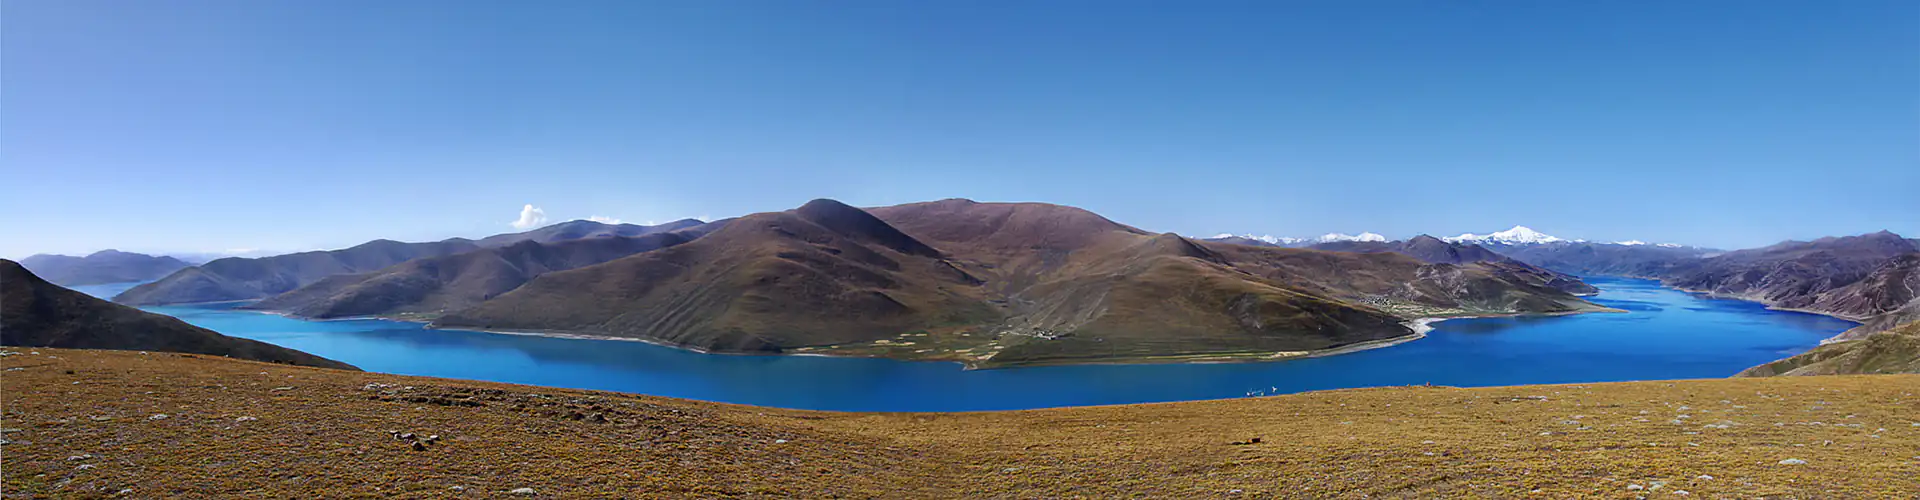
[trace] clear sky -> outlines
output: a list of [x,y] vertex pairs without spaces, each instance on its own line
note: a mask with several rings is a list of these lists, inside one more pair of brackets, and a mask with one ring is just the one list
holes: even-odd
[[555,221],[599,215],[637,222],[787,209],[821,196],[865,206],[958,197],[989,201],[1043,201],[1083,207],[1145,229],[1204,236],[1226,231],[1289,235],[1371,231],[1394,237],[1495,231],[1521,223],[1569,239],[1666,241],[1724,247],[1887,229],[1920,238],[1920,1],[1775,1],[978,1],[138,1],[12,0],[0,6],[0,257],[116,248],[139,251],[297,250],[340,247],[375,238],[423,240],[507,232],[529,203]]

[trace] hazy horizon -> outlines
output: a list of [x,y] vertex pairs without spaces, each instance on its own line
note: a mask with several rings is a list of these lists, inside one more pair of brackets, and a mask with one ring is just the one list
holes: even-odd
[[223,2],[9,2],[1,5],[0,170],[13,188],[0,201],[0,256],[83,254],[108,248],[151,253],[282,252],[342,248],[377,238],[422,241],[516,232],[530,204],[549,222],[596,217],[638,223],[783,210],[822,197],[870,207],[960,197],[986,201],[1037,201],[1080,207],[1143,229],[1201,237],[1227,232],[1299,237],[1368,231],[1396,238],[1493,232],[1521,225],[1570,240],[1667,242],[1728,249],[1885,230],[1920,238],[1920,5],[1896,1],[1547,4],[1406,4],[1387,9],[1347,4],[974,3],[695,3]]

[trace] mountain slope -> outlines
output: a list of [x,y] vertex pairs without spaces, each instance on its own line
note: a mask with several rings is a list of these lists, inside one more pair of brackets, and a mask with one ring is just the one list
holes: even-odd
[[1711,254],[1712,250],[1687,247],[1558,241],[1550,243],[1526,245],[1490,245],[1492,250],[1520,261],[1551,270],[1581,276],[1609,275],[1642,278],[1658,278],[1673,268]]
[[1512,277],[1533,284],[1556,289],[1577,295],[1590,295],[1598,293],[1597,289],[1573,276],[1535,267],[1494,252],[1476,244],[1450,242],[1427,235],[1421,235],[1408,240],[1387,242],[1347,241],[1315,244],[1307,248],[1319,250],[1366,253],[1392,252],[1410,256],[1425,262],[1439,264],[1464,264],[1480,262],[1502,264],[1498,269]]
[[330,276],[314,283],[244,307],[248,309],[279,311],[302,317],[325,318],[402,314],[432,316],[450,310],[462,309],[507,292],[544,273],[582,267],[690,241],[695,236],[670,231],[634,237],[606,236],[542,243],[532,240],[445,256],[415,259],[368,273]]
[[470,309],[445,315],[435,325],[518,330],[553,330],[650,339],[705,350],[742,352],[775,351],[797,346],[868,341],[938,324],[990,321],[996,314],[973,295],[974,279],[944,262],[937,251],[857,209],[829,200],[817,200],[792,211],[749,215],[692,242],[586,267],[542,275],[523,286]]
[[1890,260],[1858,281],[1837,289],[1822,293],[1808,309],[1826,311],[1838,316],[1860,318],[1863,324],[1828,340],[1829,342],[1862,338],[1869,334],[1890,329],[1898,325],[1920,320],[1920,252],[1901,255]]
[[702,349],[728,351],[809,352],[957,360],[980,366],[1224,355],[1272,357],[1410,336],[1407,319],[1434,315],[1564,312],[1599,309],[1563,292],[1530,283],[1507,264],[1428,264],[1397,254],[1368,255],[1202,243],[1170,234],[1152,234],[1076,208],[1034,203],[981,203],[947,200],[861,210],[828,200],[817,200],[792,211],[749,215],[695,241],[578,269],[548,273],[506,294],[439,318],[435,326],[492,329],[558,331],[648,339]]
[[247,339],[229,337],[167,316],[149,313],[111,303],[55,285],[39,278],[14,261],[0,260],[0,345],[97,349],[162,351],[226,356],[250,360],[344,369],[355,369],[348,365],[301,352]]
[[59,255],[33,255],[18,262],[45,280],[65,286],[74,286],[154,280],[189,266],[186,262],[167,256],[155,256],[111,250],[105,250],[82,257]]
[[1912,322],[1900,327],[1870,334],[1862,338],[1826,344],[1805,353],[1745,370],[1736,376],[1743,377],[1856,374],[1920,373],[1920,322]]
[[316,282],[329,276],[371,271],[416,258],[446,255],[478,249],[471,240],[456,238],[438,242],[420,243],[405,243],[389,240],[377,240],[342,250],[305,252],[260,258],[226,258],[215,260],[201,266],[183,269],[157,281],[132,288],[113,298],[116,303],[132,305],[152,305],[256,299],[281,293]]
[[1883,231],[1865,235],[1821,239],[1809,242],[1791,241],[1758,249],[1736,251],[1709,258],[1683,263],[1666,272],[1662,279],[1666,285],[1686,290],[1757,301],[1774,307],[1806,310],[1858,320],[1896,308],[1899,304],[1883,300],[1866,298],[1870,292],[1856,290],[1857,301],[1832,295],[1871,274],[1902,255],[1919,251],[1911,242],[1890,232]]

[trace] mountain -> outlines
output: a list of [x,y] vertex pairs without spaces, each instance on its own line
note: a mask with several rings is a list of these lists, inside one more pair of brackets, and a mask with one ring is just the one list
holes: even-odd
[[1862,338],[1872,333],[1890,329],[1897,325],[1920,320],[1920,252],[1899,255],[1869,273],[1866,277],[1842,287],[1820,294],[1807,309],[1861,321],[1862,325],[1849,330],[1827,341],[1832,342]]
[[1503,264],[1500,268],[1512,277],[1537,285],[1556,289],[1577,295],[1595,295],[1600,291],[1576,277],[1549,270],[1538,268],[1497,253],[1475,244],[1449,242],[1427,235],[1421,235],[1407,240],[1386,242],[1368,241],[1341,241],[1315,244],[1306,247],[1319,250],[1366,253],[1391,252],[1410,256],[1428,263],[1463,264],[1472,263],[1494,263]]
[[1521,261],[1555,271],[1583,276],[1607,275],[1646,278],[1659,278],[1678,265],[1716,254],[1714,250],[1682,246],[1636,245],[1566,241],[1558,241],[1548,243],[1520,245],[1488,245],[1495,251]]
[[1805,353],[1746,370],[1735,376],[1744,377],[1857,374],[1920,373],[1920,322],[1911,322],[1900,327],[1870,334],[1862,338],[1826,344]]
[[555,224],[529,231],[518,233],[510,233],[491,236],[476,241],[477,245],[483,247],[500,247],[526,241],[545,243],[604,237],[632,237],[658,233],[677,231],[704,225],[709,223],[696,219],[683,219],[658,225],[610,224],[586,220],[576,220]]
[[1525,245],[1558,242],[1566,240],[1539,232],[1524,226],[1516,226],[1508,230],[1482,235],[1467,233],[1449,238],[1444,238],[1445,241],[1481,244],[1517,245]]
[[[1866,278],[1903,255],[1920,251],[1912,242],[1890,232],[1883,231],[1859,236],[1821,238],[1810,242],[1790,241],[1758,249],[1741,250],[1679,264],[1662,274],[1664,284],[1680,289],[1756,301],[1778,308],[1806,310],[1856,320],[1886,312],[1899,305],[1875,292],[1856,289],[1850,293],[1843,289]],[[1889,285],[1905,281],[1888,275]]]
[[1572,312],[1599,309],[1564,292],[1528,283],[1497,264],[1428,264],[1399,254],[1358,254],[1210,243],[1138,230],[1081,209],[1036,203],[978,203],[962,199],[863,209],[817,199],[792,211],[748,215],[698,240],[586,267],[544,274],[511,292],[440,318],[434,326],[581,333],[652,340],[705,350],[739,352],[820,352],[956,360],[996,366],[1220,355],[1274,356],[1412,336],[1405,320],[1436,315]]
[[1301,238],[1279,237],[1268,235],[1263,235],[1222,233],[1210,238],[1203,239],[1204,241],[1263,246],[1293,247],[1311,243],[1311,240]]
[[1350,235],[1342,233],[1330,233],[1312,238],[1277,237],[1268,235],[1264,235],[1221,233],[1210,238],[1206,238],[1200,241],[1259,246],[1282,247],[1293,248],[1327,243],[1346,242],[1387,242],[1387,238],[1379,234],[1368,232],[1363,232],[1357,235]]
[[1341,233],[1330,233],[1314,238],[1314,242],[1321,243],[1350,241],[1355,242],[1383,242],[1388,241],[1387,238],[1381,235],[1369,232],[1363,232],[1357,235],[1349,235]]
[[[136,287],[113,298],[115,302],[132,305],[153,305],[259,299],[284,293],[319,282],[328,277],[367,273],[419,258],[446,256],[485,248],[500,247],[522,242],[551,243],[571,240],[637,236],[674,231],[688,231],[686,235],[695,236],[725,225],[726,221],[707,223],[691,218],[658,225],[608,224],[583,220],[564,222],[524,232],[495,235],[477,241],[459,238],[423,243],[405,243],[389,240],[378,240],[341,250],[306,252],[258,258],[222,258],[196,267],[183,269],[158,281]],[[348,309],[376,307],[372,304],[362,304]]]
[[38,277],[16,262],[0,259],[0,326],[0,345],[67,348],[161,351],[225,356],[250,360],[342,369],[356,369],[351,366],[305,353],[252,340],[229,337],[167,316],[149,313],[105,301],[52,284]]
[[509,291],[542,274],[587,266],[642,252],[683,244],[699,236],[692,231],[653,232],[635,237],[605,235],[542,243],[530,238],[511,244],[444,256],[415,259],[367,273],[330,276],[300,288],[270,297],[244,308],[284,312],[301,317],[324,318],[404,314],[431,318],[445,311],[463,309]]
[[371,271],[416,258],[454,254],[479,248],[472,240],[456,238],[437,242],[407,243],[389,240],[377,240],[341,250],[305,252],[260,258],[222,258],[197,267],[185,268],[157,281],[132,288],[113,298],[115,302],[130,305],[152,305],[256,299],[281,293],[316,282],[329,276]]
[[31,256],[18,262],[43,279],[65,286],[74,286],[155,280],[190,265],[185,262],[169,256],[155,256],[111,250],[104,250],[82,257],[43,254]]

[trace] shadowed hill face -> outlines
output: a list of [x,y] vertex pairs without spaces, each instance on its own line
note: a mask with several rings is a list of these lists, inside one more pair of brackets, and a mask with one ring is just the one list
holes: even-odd
[[153,280],[190,266],[186,262],[167,256],[155,256],[112,250],[105,250],[82,257],[59,255],[35,255],[18,262],[47,281],[66,286],[76,286]]
[[230,337],[188,324],[172,317],[149,313],[108,302],[46,282],[13,261],[0,260],[0,326],[0,345],[71,348],[160,351],[216,355],[260,361],[332,368],[354,369],[348,365],[301,352],[251,340]]
[[154,305],[260,299],[284,293],[316,283],[328,277],[371,272],[414,259],[443,256],[526,241],[550,243],[569,240],[653,234],[678,230],[699,234],[724,226],[725,220],[708,223],[687,219],[657,226],[613,225],[587,221],[573,221],[526,232],[498,235],[478,241],[456,238],[437,242],[407,243],[389,240],[377,240],[341,250],[306,252],[260,258],[227,258],[215,260],[198,267],[183,269],[158,281],[133,288],[115,297],[114,302],[133,305]]
[[446,311],[466,308],[509,291],[542,274],[587,266],[642,252],[673,246],[689,241],[696,236],[671,231],[635,237],[606,236],[547,243],[528,241],[445,256],[416,259],[368,273],[332,276],[306,286],[248,305],[249,309],[278,311],[304,317],[327,318],[399,314],[431,317]]
[[1532,284],[1490,264],[1430,265],[1398,254],[1366,255],[1204,244],[1169,234],[1153,235],[1076,208],[1030,203],[1005,204],[950,200],[861,210],[821,199],[793,211],[750,215],[695,241],[587,267],[543,275],[511,292],[441,318],[436,325],[469,328],[561,331],[640,338],[721,351],[771,351],[892,341],[904,335],[942,335],[978,348],[966,359],[979,365],[1039,364],[1211,353],[1309,351],[1410,335],[1404,319],[1434,314],[1561,312],[1594,308],[1568,294]]
[[1826,344],[1805,353],[1749,369],[1740,373],[1739,377],[1753,377],[1791,375],[1876,374],[1899,373],[1920,373],[1920,322],[1912,322],[1896,328],[1871,334],[1858,339]]
[[439,242],[421,243],[405,243],[388,240],[378,240],[342,250],[306,252],[261,258],[226,258],[215,260],[201,266],[183,269],[158,281],[137,286],[115,297],[114,302],[132,305],[152,305],[256,299],[284,292],[312,283],[329,276],[370,271],[416,258],[453,254],[478,248],[470,240],[452,239]]

